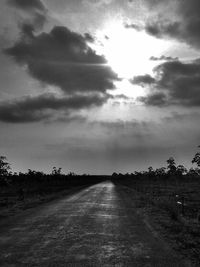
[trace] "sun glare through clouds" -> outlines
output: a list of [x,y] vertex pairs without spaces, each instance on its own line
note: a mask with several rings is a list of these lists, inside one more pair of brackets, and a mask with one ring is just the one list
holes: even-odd
[[97,32],[97,38],[100,42],[101,46],[97,48],[98,52],[104,55],[108,63],[111,67],[118,75],[123,81],[116,83],[119,93],[123,93],[129,96],[136,98],[140,96],[145,94],[144,89],[138,86],[131,84],[130,81],[134,76],[148,74],[153,75],[153,68],[156,66],[157,62],[150,60],[150,56],[159,57],[167,52],[170,46],[169,42],[164,40],[160,40],[156,38],[149,35],[142,30],[138,31],[134,29],[127,29],[124,25],[122,21],[114,21],[106,24],[104,28]]
[[123,78],[129,79],[136,75],[140,75],[146,73],[152,73],[152,69],[155,65],[155,63],[149,60],[151,56],[158,56],[162,55],[169,46],[168,42],[152,37],[143,31],[139,31],[132,29],[127,29],[120,23],[115,22],[110,24],[103,32],[106,37],[103,42],[103,53],[108,61],[108,63],[119,76]]

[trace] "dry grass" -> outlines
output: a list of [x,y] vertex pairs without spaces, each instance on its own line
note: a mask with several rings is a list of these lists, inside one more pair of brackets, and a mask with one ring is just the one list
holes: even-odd
[[[200,266],[200,224],[197,219],[198,215],[198,211],[200,208],[200,180],[188,180],[184,179],[180,180],[173,179],[163,180],[165,179],[155,180],[144,179],[136,180],[132,179],[124,179],[118,182],[130,186],[139,193],[140,199],[138,206],[144,209],[145,212],[153,222],[154,226],[173,248],[180,253],[186,258],[189,258],[194,264],[194,266]],[[182,209],[182,205],[176,202],[182,202],[184,197],[184,210]]]

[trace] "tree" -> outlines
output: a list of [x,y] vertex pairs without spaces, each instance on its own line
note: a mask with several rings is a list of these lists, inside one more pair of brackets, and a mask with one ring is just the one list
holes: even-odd
[[154,170],[152,166],[148,167],[148,173],[147,173],[150,178],[152,178],[156,175],[155,174]]
[[69,172],[68,175],[68,176],[72,177],[77,176],[77,174],[73,172]]
[[148,172],[151,173],[153,172],[153,167],[151,166],[149,167],[148,168]]
[[36,171],[34,170],[28,169],[27,175],[28,175],[32,177],[36,174]]
[[53,166],[52,175],[61,175],[62,168],[58,168],[54,167]]
[[9,174],[9,172],[10,168],[11,170],[10,165],[7,161],[7,158],[4,156],[0,156],[0,185],[5,186],[7,186],[9,183],[8,178],[7,178]]
[[10,165],[7,161],[7,158],[4,156],[0,156],[0,176],[7,176],[9,173],[10,168],[11,170]]
[[168,167],[167,165],[168,173],[171,175],[175,174],[176,170],[176,165],[175,161],[173,157],[170,157],[167,161]]
[[161,177],[165,176],[166,174],[165,170],[166,172],[166,168],[164,167],[160,167],[162,168],[157,168],[155,171],[155,175]]
[[183,176],[181,175],[187,174],[187,169],[182,165],[178,165],[176,169],[176,174],[179,176]]
[[[196,163],[199,168],[200,166],[200,153],[198,152],[197,152],[192,160],[192,164]],[[199,145],[198,147],[200,147]]]
[[199,174],[199,169],[197,168],[193,169],[195,168],[190,168],[188,174],[189,175],[193,177],[197,177]]

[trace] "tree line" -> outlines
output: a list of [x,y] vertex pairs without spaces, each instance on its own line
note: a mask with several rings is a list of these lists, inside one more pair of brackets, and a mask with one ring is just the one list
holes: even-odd
[[[28,169],[27,173],[18,172],[20,173],[12,172],[11,170],[11,166],[6,157],[4,156],[0,156],[0,185],[8,185],[14,183],[23,183],[28,182],[26,183],[34,182],[41,183],[39,182],[58,183],[65,183],[70,181],[72,177],[74,181],[84,177],[88,179],[91,176],[87,174],[80,175],[70,172],[67,174],[62,173],[62,168],[53,167],[50,174],[45,174],[44,172]],[[182,165],[176,165],[174,157],[171,157],[166,161],[167,165],[166,167],[162,167],[155,169],[151,166],[149,167],[147,171],[136,171],[132,173],[128,173],[124,174],[115,172],[112,174],[112,178],[116,177],[127,176],[132,176],[136,177],[143,176],[147,176],[151,178],[160,177],[174,177],[172,176],[181,177],[198,177],[200,174],[200,152],[197,152],[193,158],[191,162],[197,166],[193,167],[188,170],[187,168]],[[95,176],[96,179],[100,176]]]
[[[197,152],[193,158],[191,162],[191,163],[196,165],[196,167],[192,167],[188,169],[183,165],[177,165],[175,161],[174,157],[171,157],[166,161],[167,165],[166,167],[162,167],[154,169],[153,168],[152,166],[148,167],[148,171],[136,171],[133,173],[127,173],[124,175],[129,176],[140,176],[153,178],[160,177],[160,178],[165,177],[191,177],[198,177],[200,174],[200,152]],[[111,177],[115,177],[124,176],[123,174],[114,172]]]

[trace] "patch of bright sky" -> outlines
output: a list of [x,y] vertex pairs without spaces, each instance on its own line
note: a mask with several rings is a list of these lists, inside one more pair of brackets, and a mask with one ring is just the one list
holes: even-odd
[[[114,96],[122,94],[130,98],[133,98],[135,101],[137,97],[144,96],[147,94],[147,88],[136,85],[134,85],[129,81],[131,80],[125,79],[120,80],[122,81],[118,81],[114,82],[116,89],[108,92]],[[124,100],[122,97],[121,101],[119,98],[119,102],[124,102]]]
[[150,56],[159,57],[163,55],[168,56],[177,57],[181,60],[191,60],[198,56],[197,51],[187,45],[171,40],[162,40],[149,35],[144,31],[138,31],[134,29],[128,29],[124,27],[124,20],[118,18],[105,22],[103,28],[96,30],[95,36],[98,42],[93,47],[97,53],[104,55],[112,69],[115,71],[122,80],[115,83],[117,89],[112,94],[123,94],[136,99],[137,97],[146,95],[147,89],[131,84],[130,81],[134,76],[147,74],[154,75],[153,70],[155,66],[162,63],[164,61],[154,61],[150,60]]
[[143,31],[137,31],[133,29],[125,29],[123,19],[119,20],[107,21],[104,25],[102,29],[98,29],[95,35],[98,43],[92,46],[98,53],[104,55],[107,61],[110,66],[118,75],[122,80],[115,83],[117,90],[114,91],[113,94],[124,94],[130,97],[134,97],[135,99],[139,96],[142,96],[146,94],[146,90],[142,87],[131,84],[130,79],[132,79],[134,76],[148,74],[153,75],[153,69],[158,63],[150,60],[151,55],[159,57],[164,54],[169,49],[171,45],[168,41],[160,40],[148,35]]
[[173,41],[171,41],[172,43],[172,45],[169,52],[171,57],[177,57],[182,61],[191,61],[197,59],[195,58],[199,58],[199,50],[192,47],[187,44],[182,43]]
[[[134,100],[126,101],[120,101],[122,102],[109,100],[106,104],[104,104],[103,108],[95,108],[94,107],[93,112],[87,112],[87,116],[89,121],[111,121],[109,122],[118,121],[125,121],[125,122],[137,120],[135,121],[150,121],[159,122],[161,117],[163,116],[163,111],[165,115],[170,117],[170,115],[173,110],[173,108],[170,110],[166,108],[161,109],[156,107],[147,107],[143,105],[137,105]],[[177,111],[177,107],[175,110]]]
[[101,33],[96,36],[103,34],[109,38],[102,39],[103,46],[102,51],[108,61],[108,63],[118,75],[122,78],[130,79],[134,76],[139,75],[146,73],[152,73],[152,69],[155,64],[155,62],[150,61],[149,58],[153,55],[158,56],[164,52],[169,46],[168,42],[162,41],[154,38],[148,35],[142,31],[131,30],[127,29],[119,22],[115,22],[108,24],[104,31],[103,29]]

